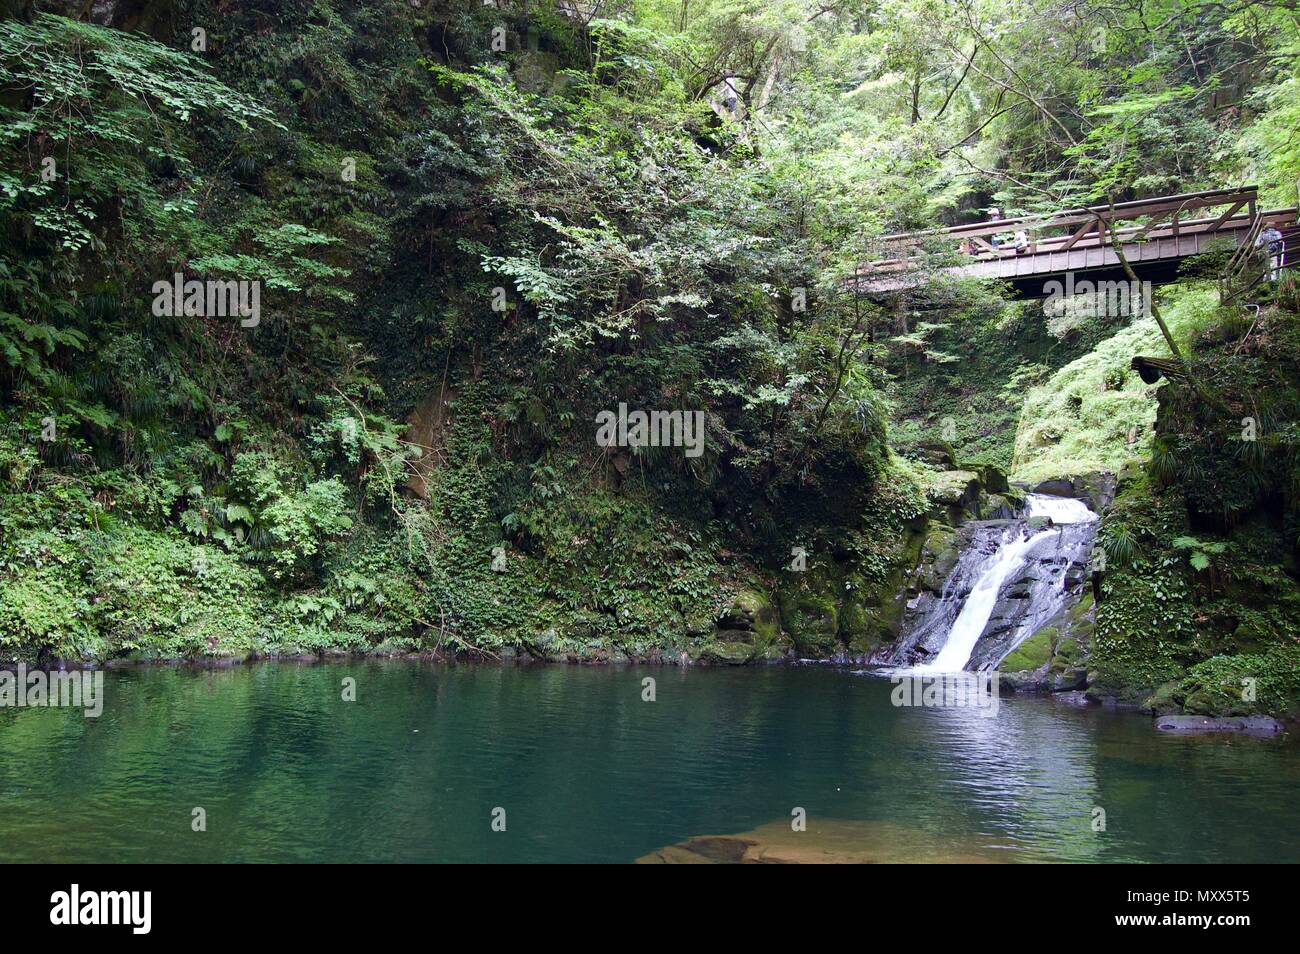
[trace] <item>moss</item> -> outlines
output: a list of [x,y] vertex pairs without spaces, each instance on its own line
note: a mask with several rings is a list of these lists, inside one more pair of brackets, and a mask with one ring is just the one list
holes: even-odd
[[1033,634],[1002,661],[998,668],[1005,672],[1017,672],[1037,670],[1046,664],[1051,656],[1053,642],[1059,636],[1059,631],[1052,627],[1043,627]]
[[[1145,385],[1136,374],[1125,373],[1134,354],[1166,354],[1168,349],[1154,320],[1147,318],[1134,323],[1057,372],[1026,395],[1016,436],[1011,477],[1032,483],[1052,478],[1098,471],[1116,472],[1127,463],[1144,459],[1150,451],[1152,430],[1157,411],[1156,394],[1160,385]],[[1163,291],[1162,313],[1176,335],[1185,338],[1197,325],[1202,314],[1214,308],[1215,290],[1207,283],[1186,283]]]
[[[1223,715],[1287,712],[1300,702],[1300,666],[1292,640],[1300,624],[1300,591],[1287,569],[1290,545],[1268,521],[1246,520],[1227,535],[1196,529],[1197,540],[1222,542],[1226,547],[1206,573],[1196,573],[1174,541],[1192,534],[1185,499],[1173,487],[1162,490],[1142,474],[1121,481],[1118,495],[1102,526],[1102,541],[1125,538],[1127,565],[1112,560],[1103,584],[1103,598],[1096,610],[1096,627],[1089,652],[1093,697],[1113,696],[1158,710]],[[1255,700],[1246,700],[1246,679],[1254,679]]]
[[752,644],[726,642],[719,640],[714,640],[707,643],[698,653],[700,659],[705,662],[728,665],[744,665],[761,655],[761,651]]
[[841,648],[838,637],[839,627],[839,613],[834,599],[822,593],[796,592],[781,595],[781,612],[783,627],[793,640],[797,651],[802,655],[815,658],[825,658],[835,654]]
[[846,644],[852,645],[854,641],[860,640],[868,636],[871,628],[871,618],[867,610],[855,599],[846,599],[843,604],[839,616],[839,630]]
[[1075,667],[1082,659],[1082,651],[1077,639],[1067,637],[1059,641],[1053,649],[1053,655],[1050,667],[1054,670],[1062,670]]
[[934,592],[938,592],[960,556],[960,548],[956,530],[944,524],[935,522],[931,525],[921,544],[916,562],[916,571],[913,585],[917,588]]
[[1192,667],[1168,695],[1188,712],[1211,715],[1246,715],[1260,713],[1283,713],[1300,709],[1300,645],[1279,645],[1264,654],[1216,655]]
[[991,494],[1005,494],[1011,490],[1005,469],[995,464],[973,462],[963,462],[958,465],[960,469],[977,473],[980,481],[982,491]]
[[968,507],[977,497],[980,486],[980,476],[976,472],[968,470],[950,470],[930,472],[925,490],[928,497],[934,503],[947,507]]
[[746,589],[738,593],[733,603],[732,612],[738,613],[748,620],[755,635],[755,642],[765,646],[776,641],[780,636],[781,630],[779,613],[772,601],[767,595],[752,589]]

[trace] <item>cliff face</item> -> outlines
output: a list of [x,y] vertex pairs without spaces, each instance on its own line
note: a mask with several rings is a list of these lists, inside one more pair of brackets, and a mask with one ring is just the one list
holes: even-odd
[[[22,184],[0,212],[0,639],[14,657],[80,660],[369,652],[573,659],[732,662],[866,650],[892,633],[901,553],[911,545],[910,481],[890,483],[885,411],[872,380],[833,358],[863,346],[833,347],[855,324],[809,291],[820,266],[779,183],[681,83],[661,83],[675,68],[643,30],[589,37],[548,11],[448,1],[195,3],[20,3],[0,25],[4,122],[24,131],[0,144],[4,181]],[[262,320],[248,327],[201,312],[152,315],[148,289],[180,272],[193,282],[259,281]],[[623,405],[703,420],[696,446],[601,446],[593,418]],[[597,38],[618,48],[615,59],[594,51]]]
[[1287,307],[1264,310],[1250,338],[1239,317],[1229,312],[1210,314],[1189,365],[1210,400],[1199,397],[1185,384],[1162,384],[1151,462],[1145,467],[1128,467],[1121,474],[1118,497],[1100,532],[1108,564],[1097,610],[1097,636],[1088,659],[1091,696],[1135,703],[1158,710],[1228,715],[1292,711],[1300,704],[1300,566],[1297,561],[1300,491],[1296,435],[1300,417],[1298,316]]

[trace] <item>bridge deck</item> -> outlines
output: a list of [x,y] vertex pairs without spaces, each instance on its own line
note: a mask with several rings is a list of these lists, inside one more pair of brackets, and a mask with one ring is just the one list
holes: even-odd
[[[1156,263],[1170,263],[1205,251],[1212,242],[1253,243],[1260,229],[1271,226],[1285,233],[1293,231],[1298,216],[1295,207],[1256,212],[1256,189],[1252,187],[1177,195],[1062,212],[1048,217],[1000,219],[917,233],[887,236],[881,242],[896,254],[858,268],[857,285],[867,291],[885,291],[914,286],[924,280],[923,267],[937,255],[946,273],[1016,282],[1062,274],[1120,268],[1119,257],[1112,246],[1112,234],[1119,239],[1134,270]],[[993,237],[1025,231],[1028,242],[1020,250]],[[1287,235],[1287,261],[1300,252],[1300,235]],[[1201,212],[1201,218],[1184,218],[1191,211]]]

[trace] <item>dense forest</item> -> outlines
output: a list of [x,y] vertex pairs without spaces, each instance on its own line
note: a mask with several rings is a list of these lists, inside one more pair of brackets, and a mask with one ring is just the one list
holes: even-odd
[[[805,658],[871,661],[897,637],[908,599],[951,566],[962,521],[1015,509],[1027,488],[1064,480],[1103,510],[1094,589],[1002,667],[1163,711],[1280,713],[1300,705],[1300,288],[1288,273],[1235,290],[1226,248],[1196,256],[1158,290],[1154,315],[1061,313],[934,265],[929,280],[887,296],[864,294],[852,277],[895,233],[1178,193],[1255,184],[1263,207],[1295,206],[1300,159],[1300,13],[1292,0],[347,0],[60,2],[4,1],[0,37],[0,640],[6,658],[72,662],[356,653],[717,664]],[[700,447],[603,445],[597,416],[624,407],[674,411],[702,423]],[[1129,366],[1135,355],[1177,359],[1181,372],[1150,383]],[[241,310],[207,308],[213,289],[252,283]]]

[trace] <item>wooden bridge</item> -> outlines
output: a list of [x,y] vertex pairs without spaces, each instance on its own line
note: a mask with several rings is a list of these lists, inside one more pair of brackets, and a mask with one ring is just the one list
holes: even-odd
[[[554,7],[559,14],[586,24],[599,15],[610,13],[620,5],[613,0],[555,0]],[[517,0],[482,0],[483,6],[490,6],[503,10],[511,10],[516,4]]]
[[1066,273],[1095,273],[1091,278],[1126,278],[1112,242],[1117,237],[1132,268],[1139,278],[1156,282],[1172,280],[1181,261],[1225,240],[1233,246],[1253,245],[1260,232],[1271,225],[1284,234],[1288,265],[1300,251],[1300,229],[1296,228],[1297,208],[1257,210],[1257,190],[1254,186],[1237,189],[1204,191],[1068,210],[1047,216],[998,219],[924,232],[885,236],[880,240],[889,256],[858,268],[855,285],[863,292],[887,292],[913,287],[925,281],[924,267],[937,266],[947,273],[1009,282],[1021,293],[1031,297],[1042,296],[1045,282]]

